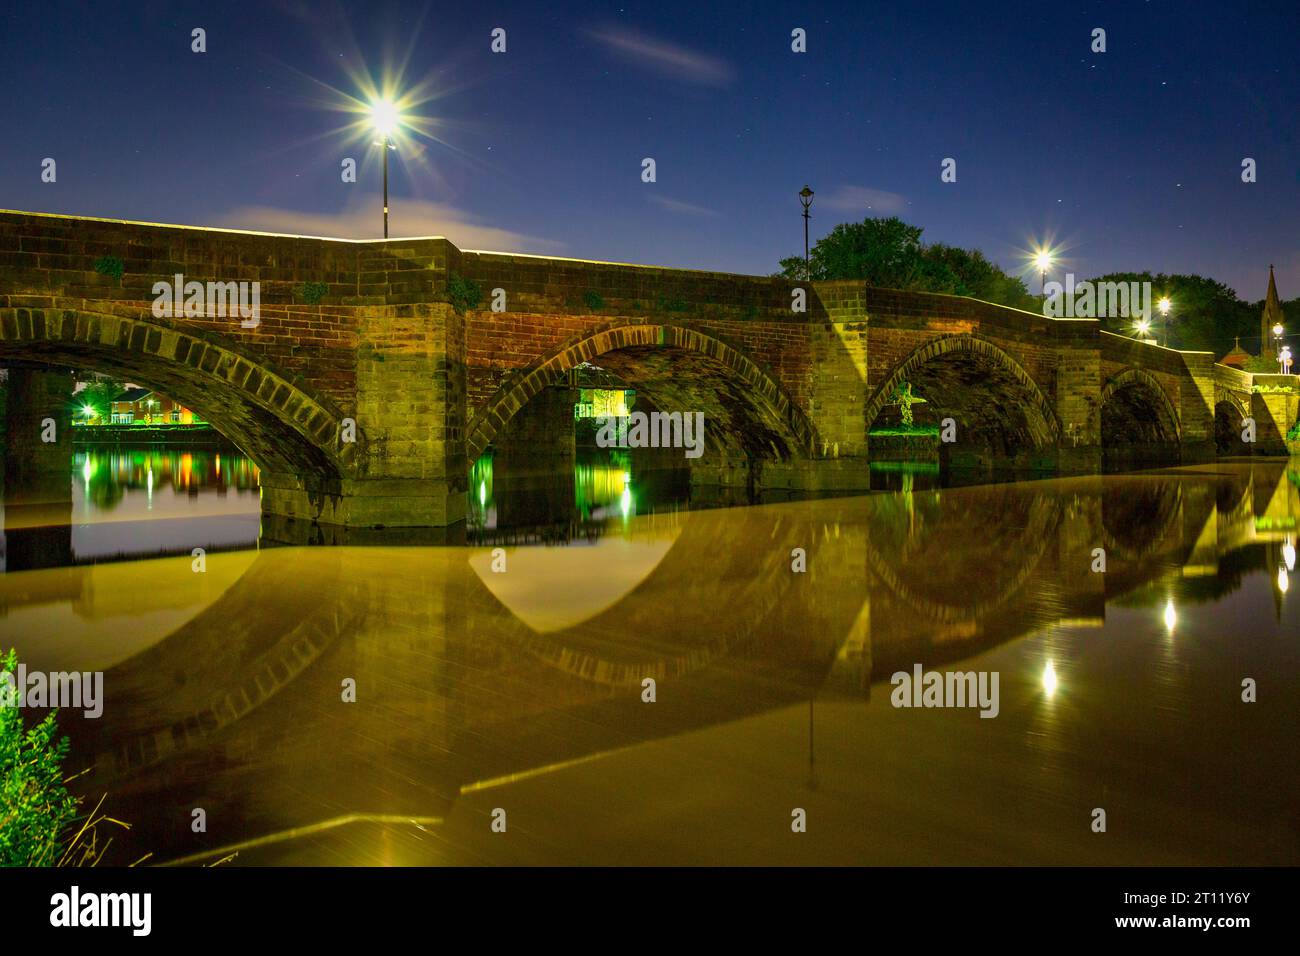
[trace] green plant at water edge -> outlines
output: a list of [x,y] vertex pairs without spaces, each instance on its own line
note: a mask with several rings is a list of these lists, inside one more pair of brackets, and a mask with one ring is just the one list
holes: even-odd
[[[1296,441],[1300,440],[1300,420],[1297,420],[1297,422],[1291,426],[1286,435],[1286,439],[1289,441]],[[1288,478],[1292,473],[1293,472],[1288,472]]]
[[314,305],[319,304],[328,291],[328,284],[321,282],[302,282],[295,290],[296,296],[301,302]]
[[1252,385],[1251,388],[1252,393],[1259,394],[1288,394],[1296,392],[1295,386],[1285,385],[1279,385],[1265,384],[1263,385]]
[[113,256],[105,256],[98,259],[94,264],[94,269],[97,273],[110,276],[120,280],[124,273],[124,263],[120,258]]
[[480,286],[472,280],[451,274],[448,279],[447,288],[449,300],[458,313],[462,313],[477,306],[482,299],[482,291]]
[[29,730],[25,730],[14,677],[17,667],[16,651],[10,650],[1,663],[5,678],[0,683],[0,866],[51,866],[58,862],[62,854],[61,837],[76,815],[77,802],[64,785],[62,764],[69,750],[68,738],[58,736],[54,712]]
[[926,403],[926,400],[914,395],[910,383],[902,382],[896,388],[890,400],[890,404],[897,404],[900,408],[900,415],[903,425],[911,428],[914,424],[914,414],[912,410],[912,405]]
[[873,427],[869,432],[869,437],[915,437],[938,438],[940,434],[940,428],[938,424],[926,425],[914,425]]

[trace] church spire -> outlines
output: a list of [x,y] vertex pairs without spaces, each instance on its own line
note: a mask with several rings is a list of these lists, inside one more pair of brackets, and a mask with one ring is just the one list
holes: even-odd
[[1268,353],[1268,343],[1272,336],[1272,328],[1276,325],[1284,324],[1284,316],[1277,290],[1274,276],[1273,265],[1270,263],[1270,273],[1265,305],[1261,318],[1261,356]]

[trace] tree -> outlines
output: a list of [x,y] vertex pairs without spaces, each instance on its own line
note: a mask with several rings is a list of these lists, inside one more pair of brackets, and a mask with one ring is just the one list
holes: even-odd
[[95,410],[95,415],[91,417],[107,418],[111,409],[111,403],[125,388],[124,384],[99,375],[92,375],[84,388],[77,392],[75,398],[79,405],[78,417],[81,417],[80,407],[89,406]]
[[980,250],[968,250],[939,243],[924,247],[923,256],[932,267],[930,274],[937,280],[942,276],[951,276],[949,287],[929,289],[976,298],[990,302],[1035,310],[1039,310],[1039,300],[1029,293],[1022,278],[1009,275],[985,257]]
[[[1021,279],[1008,275],[977,250],[967,250],[940,243],[926,245],[921,242],[922,229],[904,222],[897,217],[864,219],[861,223],[841,223],[816,242],[810,251],[810,278],[816,280],[839,279],[857,279],[877,287],[971,296],[992,302],[1020,307],[1037,307]],[[781,276],[797,280],[805,277],[804,259],[796,256],[781,260]]]
[[[1237,335],[1251,344],[1258,341],[1260,311],[1239,300],[1232,289],[1215,280],[1197,275],[1134,273],[1110,273],[1096,278],[1090,282],[1151,283],[1153,313],[1151,317],[1152,326],[1162,344],[1168,343],[1177,349],[1211,351],[1219,358],[1231,349]],[[1118,334],[1132,335],[1134,318],[1130,317],[1101,317],[1102,326]],[[1164,318],[1153,307],[1160,296],[1168,296],[1172,302],[1166,337]]]

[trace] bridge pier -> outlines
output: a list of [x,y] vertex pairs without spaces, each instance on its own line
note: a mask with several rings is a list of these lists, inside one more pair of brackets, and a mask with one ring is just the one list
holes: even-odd
[[1086,340],[1057,349],[1056,358],[1056,412],[1060,426],[1056,458],[1057,471],[1062,474],[1096,473],[1101,470],[1103,461],[1101,425],[1102,357],[1094,342]]
[[1181,460],[1186,463],[1212,461],[1216,456],[1215,421],[1215,394],[1216,386],[1213,354],[1206,352],[1182,352],[1181,356],[1188,376],[1180,383],[1178,408],[1180,427],[1179,433]]
[[7,571],[14,571],[66,565],[72,562],[71,531],[72,503],[72,373],[32,366],[10,366],[7,370],[6,402],[4,412],[4,478],[3,495]]
[[[1256,440],[1253,451],[1260,455],[1288,455],[1286,435],[1300,413],[1300,395],[1293,391],[1263,391],[1251,394],[1251,412],[1256,424]],[[1255,374],[1252,382],[1264,388],[1294,388],[1295,376]]]
[[419,528],[452,526],[465,520],[467,476],[464,460],[465,373],[464,318],[445,302],[357,307],[358,339],[355,355],[355,410],[350,432],[331,436],[336,450],[352,460],[339,474],[296,474],[268,469],[262,473],[262,511],[280,517],[355,528]]

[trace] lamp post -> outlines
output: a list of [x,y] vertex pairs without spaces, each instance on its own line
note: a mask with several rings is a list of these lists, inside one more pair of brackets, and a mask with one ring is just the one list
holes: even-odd
[[805,241],[805,279],[810,280],[809,226],[810,214],[809,210],[814,193],[806,184],[798,195],[803,209]]
[[1280,370],[1282,367],[1282,340],[1284,329],[1280,322],[1273,326],[1272,330],[1275,341],[1275,346],[1278,356]]
[[1048,251],[1042,250],[1035,255],[1035,263],[1041,274],[1040,294],[1045,295],[1045,286],[1047,273],[1054,259]]
[[1167,296],[1161,298],[1158,302],[1158,308],[1162,316],[1162,329],[1164,334],[1165,346],[1169,347],[1169,340],[1168,317],[1171,307],[1171,301]]
[[400,119],[396,105],[390,99],[382,99],[373,103],[370,108],[371,125],[380,138],[374,142],[383,149],[383,227],[385,240],[389,235],[388,223],[389,215],[388,190],[388,151],[396,148],[392,140],[392,133],[399,124]]

